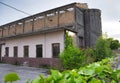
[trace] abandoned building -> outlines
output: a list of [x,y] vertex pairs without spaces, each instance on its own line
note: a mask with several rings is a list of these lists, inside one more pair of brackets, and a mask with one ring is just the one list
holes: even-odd
[[95,44],[98,38],[101,34],[102,33],[101,24],[101,11],[98,9],[89,9],[86,3],[74,3],[56,8],[43,12],[24,18],[7,24],[0,26],[0,59],[3,63],[4,62],[12,64],[23,64],[24,62],[28,62],[29,66],[35,66],[37,67],[41,65],[45,65],[54,66],[59,65],[59,63],[58,54],[64,50],[65,44],[64,44],[66,36],[65,37],[66,33],[67,32],[74,37],[74,43],[80,48],[93,47]]

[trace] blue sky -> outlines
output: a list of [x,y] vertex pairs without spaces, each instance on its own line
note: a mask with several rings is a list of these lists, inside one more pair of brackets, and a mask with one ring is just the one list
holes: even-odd
[[[0,0],[0,1],[17,8],[18,9],[22,10],[32,15],[37,13],[51,9],[57,7],[71,3],[76,2],[83,3],[87,3],[90,9],[91,8],[97,8],[101,10],[102,11],[101,15],[102,13],[102,30],[104,34],[106,31],[109,37],[114,37],[112,38],[119,39],[120,41],[120,21],[119,23],[120,17],[120,1],[118,0]],[[16,20],[29,16],[22,13],[12,9],[8,7],[1,4],[0,5],[0,25],[2,25]]]

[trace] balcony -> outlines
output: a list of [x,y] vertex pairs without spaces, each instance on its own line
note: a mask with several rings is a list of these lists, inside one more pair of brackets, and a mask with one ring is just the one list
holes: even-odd
[[54,30],[60,29],[69,28],[72,30],[75,25],[76,20],[75,17],[75,7],[87,8],[87,6],[88,5],[84,4],[73,3],[65,6],[60,7],[50,10],[34,15],[18,20],[11,23],[9,23],[5,25],[0,26],[0,39],[4,39],[14,37],[23,36],[35,34],[47,32]]

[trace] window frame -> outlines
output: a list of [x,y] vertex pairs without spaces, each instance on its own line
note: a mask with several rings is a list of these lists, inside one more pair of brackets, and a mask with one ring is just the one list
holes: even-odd
[[[43,45],[41,44],[37,44],[36,47],[36,58],[42,58],[43,56]],[[38,49],[39,51],[38,46],[40,46],[41,52],[39,56],[38,53],[39,55],[38,51]]]
[[14,46],[13,49],[14,57],[18,57],[18,46]]
[[9,47],[5,47],[5,56],[8,57],[9,57]]
[[23,49],[24,57],[29,57],[29,45],[27,45],[23,46],[24,50]]
[[[60,43],[52,43],[52,57],[54,58],[58,58],[58,56],[60,52]],[[58,45],[57,49],[58,48],[58,51],[56,52],[54,52],[54,49],[56,50],[56,48],[54,48],[54,44],[55,45]]]

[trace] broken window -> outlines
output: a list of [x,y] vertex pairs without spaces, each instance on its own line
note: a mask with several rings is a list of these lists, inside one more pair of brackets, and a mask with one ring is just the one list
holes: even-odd
[[29,57],[29,46],[24,46],[24,57]]
[[36,45],[36,57],[42,57],[42,45]]
[[18,47],[16,45],[14,48],[14,57],[18,57]]
[[58,56],[60,52],[60,44],[58,43],[53,43],[52,46],[52,52],[53,58],[59,57]]

